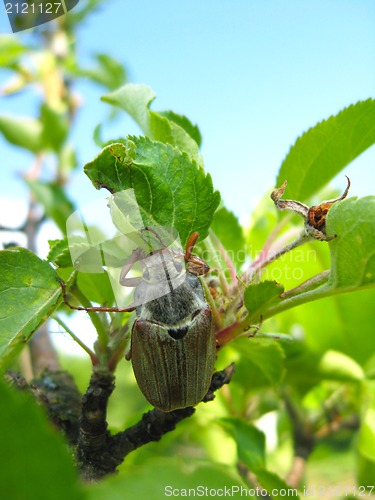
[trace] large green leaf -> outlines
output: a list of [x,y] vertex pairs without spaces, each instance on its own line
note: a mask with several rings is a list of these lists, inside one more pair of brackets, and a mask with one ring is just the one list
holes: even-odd
[[42,127],[41,122],[33,118],[2,115],[0,117],[0,133],[2,133],[7,141],[14,145],[21,147],[33,152],[39,152],[42,148],[43,143],[42,140]]
[[43,500],[76,500],[84,498],[84,493],[79,484],[70,454],[63,440],[47,420],[41,409],[29,394],[25,394],[5,386],[4,382],[0,381],[0,426],[2,430],[0,434],[0,457],[1,463],[0,486],[2,498],[18,500],[36,499]]
[[85,172],[97,188],[105,187],[112,192],[117,192],[128,189],[134,189],[135,196],[140,210],[144,225],[160,225],[174,228],[178,230],[183,245],[193,231],[199,231],[202,240],[206,237],[214,213],[220,202],[220,194],[213,189],[211,177],[186,154],[168,144],[152,141],[146,138],[131,137],[125,144],[118,143],[106,146],[93,161],[85,165]]
[[[89,500],[121,500],[135,498],[142,500],[161,500],[166,498],[187,497],[189,492],[195,490],[195,497],[202,497],[211,496],[206,492],[217,492],[218,496],[235,496],[246,486],[240,479],[237,474],[233,472],[226,466],[218,464],[198,463],[183,463],[177,456],[172,459],[159,459],[157,463],[149,462],[143,466],[128,466],[121,475],[109,478],[98,484],[88,486],[87,491]],[[246,498],[253,498],[251,494]]]
[[47,262],[43,261],[31,252],[22,248],[16,248],[0,251],[0,267],[1,271],[0,290],[0,366],[5,367],[22,347],[32,334],[56,306],[61,294],[61,289],[55,272]]
[[346,108],[338,114],[317,124],[302,135],[291,148],[281,167],[275,185],[280,186],[284,180],[288,180],[287,194],[288,198],[303,201],[325,186],[336,174],[373,144],[375,143],[375,100],[370,99],[356,103]]
[[150,87],[142,84],[127,84],[115,91],[102,97],[102,100],[111,104],[119,107],[128,112],[149,138],[173,145],[178,147],[181,151],[185,152],[200,164],[203,164],[198,149],[197,136],[195,127],[191,124],[187,125],[188,119],[184,117],[175,118],[179,115],[173,116],[167,113],[163,115],[149,109],[152,102],[155,99],[156,95]]

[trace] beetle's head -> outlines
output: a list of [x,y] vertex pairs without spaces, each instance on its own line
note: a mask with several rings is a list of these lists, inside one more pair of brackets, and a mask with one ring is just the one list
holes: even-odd
[[191,255],[186,263],[186,267],[187,271],[196,276],[200,276],[206,274],[210,269],[210,268],[206,262],[202,259],[194,255]]

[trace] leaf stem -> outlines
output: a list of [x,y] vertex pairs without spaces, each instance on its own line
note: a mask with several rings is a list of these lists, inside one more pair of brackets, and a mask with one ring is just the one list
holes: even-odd
[[283,299],[292,297],[308,291],[317,288],[327,282],[330,273],[329,269],[320,273],[305,281],[296,287],[292,289],[285,291],[281,296]]

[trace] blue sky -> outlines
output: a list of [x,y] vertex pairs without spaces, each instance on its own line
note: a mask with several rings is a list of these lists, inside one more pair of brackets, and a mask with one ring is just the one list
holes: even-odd
[[[169,109],[186,115],[199,126],[203,137],[202,151],[207,171],[211,173],[215,187],[221,191],[225,204],[238,215],[245,217],[265,193],[273,187],[278,169],[289,148],[303,131],[358,100],[375,96],[375,2],[371,0],[238,0],[140,1],[109,0],[83,24],[78,33],[77,44],[81,60],[88,66],[93,52],[107,52],[121,60],[127,67],[131,82],[149,84],[158,95],[152,109],[159,110]],[[99,100],[102,90],[83,83],[76,90],[82,95],[84,106],[72,134],[72,140],[77,145],[81,167],[69,189],[74,201],[86,202],[98,195],[81,172],[83,165],[94,157],[98,150],[92,139],[93,127],[107,115],[110,107]],[[26,190],[14,173],[28,167],[29,157],[14,151],[0,138],[2,163],[0,169],[0,196],[25,198]],[[375,151],[373,147],[350,166],[346,172],[352,179],[351,195],[375,194]],[[0,112],[23,114],[34,112],[36,105],[34,94],[28,93],[22,98],[0,99]],[[137,128],[124,113],[110,129],[105,129],[105,139],[138,132]],[[2,4],[0,10],[0,31],[9,31]],[[333,184],[341,189],[345,184],[345,177],[341,173]],[[0,85],[10,75],[0,74]]]

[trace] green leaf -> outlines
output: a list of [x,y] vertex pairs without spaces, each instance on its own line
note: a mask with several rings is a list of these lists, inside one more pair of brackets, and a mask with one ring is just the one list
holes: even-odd
[[256,469],[254,472],[258,480],[262,487],[266,489],[271,498],[286,497],[291,497],[299,499],[300,497],[296,488],[291,487],[283,480],[276,474],[267,470],[263,468]]
[[19,39],[15,35],[11,36],[7,35],[0,35],[0,48],[1,46],[0,55],[0,66],[5,67],[10,66],[16,62],[17,62],[19,58],[27,49],[24,45],[21,44]]
[[361,429],[359,435],[358,447],[361,454],[365,456],[369,459],[375,462],[375,409],[370,408],[367,412],[362,422]]
[[38,202],[42,205],[47,216],[52,218],[61,231],[65,234],[66,232],[66,220],[71,215],[74,210],[74,207],[72,203],[67,197],[62,188],[58,185],[54,183],[43,182],[38,180],[28,180],[26,181],[29,186],[32,193]]
[[0,282],[0,355],[2,367],[6,366],[19,351],[32,334],[56,307],[61,293],[61,289],[55,272],[47,262],[43,261],[31,252],[22,248],[16,248],[0,251],[0,268],[2,272],[2,278]]
[[318,371],[322,378],[328,379],[341,380],[347,382],[357,382],[362,381],[365,377],[362,367],[351,358],[344,354],[333,350],[329,350],[323,354],[317,366]]
[[75,150],[71,144],[65,143],[62,147],[58,153],[58,163],[57,167],[58,169],[59,175],[62,179],[66,179],[70,175],[71,171],[75,169],[78,165],[78,163]]
[[276,304],[281,301],[280,296],[284,291],[284,286],[274,281],[264,281],[259,283],[249,285],[246,289],[244,295],[244,302],[249,314],[254,321],[260,321],[263,312],[267,310],[271,306]]
[[[359,454],[357,461],[357,484],[361,485],[365,485],[368,489],[366,493],[363,489],[360,493],[369,497],[370,499],[374,493],[374,489],[373,485],[375,474],[375,461],[367,458],[366,456]],[[347,497],[355,500],[358,498],[357,496]]]
[[189,119],[186,116],[177,114],[170,110],[166,111],[161,111],[157,113],[162,116],[173,122],[183,128],[197,144],[200,148],[202,141],[202,137],[199,129],[197,125],[193,125]]
[[[285,371],[284,363],[285,355],[283,349],[279,343],[270,339],[262,339],[253,338],[242,340],[240,345],[237,346],[242,358],[238,370],[239,374],[245,368],[247,375],[246,379],[250,387],[254,384],[261,385],[268,384],[277,385],[282,381]],[[252,375],[248,372],[255,373]]]
[[39,120],[31,118],[0,115],[0,131],[4,136],[6,140],[12,144],[26,149],[34,153],[39,152],[42,148],[42,126]]
[[375,196],[370,196],[359,199],[351,198],[333,206],[327,215],[327,235],[337,234],[337,236],[330,244],[331,258],[332,262],[330,276],[328,285],[336,290],[352,290],[375,285]]
[[361,101],[342,110],[339,114],[321,122],[303,134],[291,148],[281,167],[275,184],[280,187],[284,180],[288,180],[287,195],[289,199],[304,201],[323,187],[339,172],[368,148],[375,143],[375,100],[369,99],[365,101]]
[[71,457],[66,445],[60,436],[47,420],[41,408],[31,396],[30,394],[12,389],[0,381],[0,426],[2,430],[0,434],[0,454],[1,462],[0,489],[3,498],[14,499],[63,500],[69,499],[76,500],[84,498],[83,489],[81,490]]
[[[232,418],[222,418],[218,422],[233,438],[237,445],[238,460],[246,466],[249,470],[255,474],[259,482],[272,498],[276,498],[278,495],[283,496],[290,496],[285,492],[293,493],[293,497],[299,498],[297,494],[297,490],[289,487],[279,476],[265,469],[265,435],[253,425],[240,419]],[[258,496],[266,496],[266,492],[263,492]]]
[[244,264],[246,255],[245,252],[245,239],[242,227],[241,227],[237,218],[233,213],[224,207],[221,207],[215,212],[212,225],[211,227],[213,231],[223,245],[232,261],[240,267]]
[[95,58],[97,62],[97,66],[86,69],[82,69],[78,67],[74,69],[75,75],[86,77],[110,90],[113,90],[124,84],[127,78],[125,69],[119,61],[113,57],[106,54],[95,54]]
[[105,306],[110,305],[114,303],[114,295],[112,286],[107,273],[98,274],[84,273],[78,273],[77,280],[78,287],[89,300],[98,304],[101,306]]
[[102,97],[102,100],[125,110],[136,122],[147,136],[151,139],[176,146],[183,152],[185,152],[195,160],[198,164],[202,165],[202,160],[199,154],[197,143],[181,124],[176,123],[176,116],[172,121],[159,113],[149,110],[150,106],[156,95],[148,86],[140,84],[127,84],[119,89]]
[[264,467],[265,461],[265,436],[263,432],[258,429],[253,425],[238,418],[223,418],[217,421],[233,438],[237,445],[237,451],[239,460],[249,468],[250,470]]
[[48,241],[50,248],[50,250],[47,256],[47,260],[52,263],[61,268],[74,267],[72,262],[67,239],[63,239],[61,240],[50,240]]
[[[282,348],[286,354],[285,367],[286,365],[286,373],[285,382],[296,388],[303,394],[309,391],[313,386],[318,384],[323,381],[329,381],[351,383],[356,384],[363,381],[364,377],[363,368],[350,357],[341,353],[331,349],[326,352],[318,353],[310,348],[304,343],[296,341],[292,343],[285,343]],[[333,332],[337,337],[337,331]],[[316,331],[317,335],[320,332]]]
[[85,165],[85,172],[97,188],[104,187],[112,192],[116,192],[128,189],[134,189],[135,196],[140,210],[144,225],[159,225],[175,228],[179,233],[183,246],[192,232],[198,231],[202,240],[206,237],[214,213],[220,202],[220,194],[213,189],[211,177],[186,154],[167,144],[152,141],[146,138],[131,137],[127,142],[127,146],[119,143],[105,147],[93,161]]
[[[89,500],[121,500],[133,498],[140,500],[147,500],[151,498],[155,500],[162,500],[168,497],[174,498],[187,497],[190,490],[196,490],[196,496],[206,497],[208,492],[216,490],[220,496],[225,496],[224,491],[230,492],[235,498],[242,488],[247,489],[236,473],[232,472],[227,466],[213,463],[183,463],[178,456],[170,459],[160,458],[156,463],[151,461],[142,466],[136,466],[128,465],[120,475],[111,477],[94,485],[88,485],[86,490]],[[252,498],[251,494],[246,498]]]
[[52,148],[56,153],[60,151],[66,139],[69,132],[69,123],[65,114],[56,110],[44,103],[41,107],[42,138],[43,143],[45,148]]
[[331,256],[331,270],[327,281],[319,287],[313,287],[293,296],[287,297],[278,303],[274,304],[264,317],[269,317],[301,304],[334,295],[374,287],[375,283],[375,254],[374,250],[375,240],[375,196],[369,196],[361,199],[351,198],[338,203],[332,207],[328,213],[326,226],[328,235],[337,235],[329,244]]

